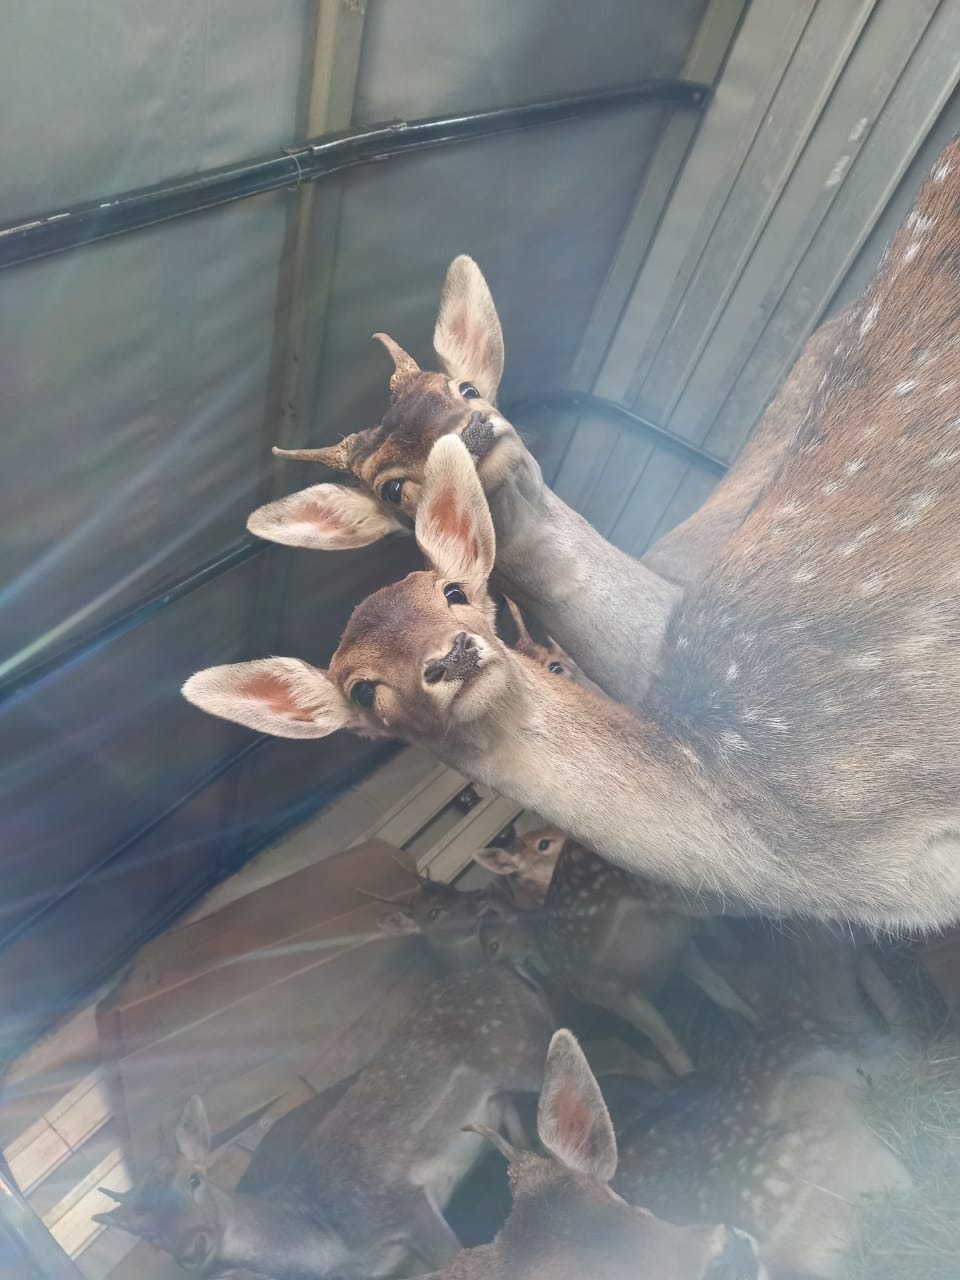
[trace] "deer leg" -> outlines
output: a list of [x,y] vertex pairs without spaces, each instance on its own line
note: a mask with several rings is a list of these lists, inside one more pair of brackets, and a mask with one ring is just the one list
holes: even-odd
[[754,1010],[732,987],[724,977],[715,971],[705,959],[697,946],[691,941],[687,945],[678,967],[681,972],[696,985],[719,1007],[729,1012],[735,1012],[745,1019],[753,1026],[757,1025],[758,1019]]
[[628,1022],[646,1035],[661,1054],[675,1075],[690,1074],[694,1069],[692,1061],[662,1015],[646,997],[623,988],[605,986],[599,987],[578,983],[570,988],[584,1000],[608,1009]]
[[424,1263],[431,1268],[443,1268],[463,1249],[460,1240],[425,1190],[411,1205],[409,1225],[409,1247],[418,1254]]
[[673,1078],[663,1067],[613,1038],[599,1041],[589,1041],[582,1045],[592,1069],[598,1077],[614,1074],[629,1076],[639,1079],[658,1089],[666,1088]]
[[868,952],[864,951],[857,956],[857,974],[861,986],[869,999],[888,1026],[893,1027],[903,1023],[906,1017],[906,1011],[899,993],[873,956]]

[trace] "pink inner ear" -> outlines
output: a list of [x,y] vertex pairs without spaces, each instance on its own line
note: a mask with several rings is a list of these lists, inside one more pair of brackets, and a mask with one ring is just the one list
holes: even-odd
[[[431,507],[430,520],[441,534],[456,539],[462,543],[466,543],[470,534],[471,524],[469,515],[458,510],[456,491],[452,489],[440,493]],[[471,541],[474,558],[479,554],[475,537]]]
[[245,697],[265,703],[271,712],[277,715],[303,722],[309,722],[312,718],[309,711],[296,703],[291,691],[285,683],[269,675],[261,674],[249,678],[244,684],[242,692]]
[[329,505],[313,496],[297,504],[293,509],[293,519],[304,524],[310,524],[321,532],[335,532],[341,529],[342,521],[338,519],[335,512],[330,509]]
[[466,346],[469,332],[466,309],[462,308],[449,320],[449,328],[452,334],[462,345]]
[[565,1146],[586,1153],[590,1152],[593,1127],[591,1114],[574,1084],[569,1081],[563,1081],[558,1085],[551,1101],[557,1130]]

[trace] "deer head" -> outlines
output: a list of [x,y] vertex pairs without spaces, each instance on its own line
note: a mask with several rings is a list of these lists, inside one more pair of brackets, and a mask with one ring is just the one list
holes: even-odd
[[763,1274],[752,1238],[724,1227],[677,1227],[625,1202],[608,1186],[617,1169],[617,1146],[612,1124],[595,1079],[576,1040],[568,1030],[555,1032],[548,1052],[537,1118],[538,1134],[546,1155],[516,1150],[497,1135],[488,1134],[507,1159],[514,1208],[493,1244],[464,1252],[432,1280],[583,1280],[633,1280],[636,1276],[666,1280],[758,1280]]
[[538,905],[542,903],[549,887],[556,863],[567,837],[557,828],[548,827],[527,833],[515,839],[508,848],[488,847],[474,854],[475,861],[496,876],[509,878],[522,905]]
[[567,677],[582,686],[600,692],[599,687],[585,675],[578,665],[562,647],[548,635],[543,645],[536,641],[528,631],[520,610],[510,597],[503,597],[516,629],[518,637],[515,649],[554,675]]
[[355,609],[326,672],[294,658],[276,658],[208,669],[193,676],[183,687],[184,696],[203,710],[271,735],[293,738],[320,738],[342,728],[370,737],[401,737],[408,741],[435,745],[438,739],[483,743],[513,699],[516,658],[496,634],[494,606],[486,591],[494,559],[495,535],[484,493],[468,450],[459,438],[448,434],[433,447],[424,476],[424,495],[416,516],[416,538],[431,567],[371,595]]
[[478,927],[483,920],[497,915],[508,900],[507,893],[494,886],[476,890],[461,890],[454,886],[421,878],[420,885],[403,904],[398,904],[390,911],[380,916],[377,922],[380,931],[392,936],[418,935],[446,969],[474,969],[482,960],[478,937]]
[[434,334],[434,347],[443,372],[425,372],[390,336],[375,334],[391,355],[395,368],[390,382],[391,404],[379,426],[351,434],[333,447],[273,452],[280,456],[317,462],[352,475],[360,488],[320,483],[257,509],[248,520],[248,530],[260,537],[284,544],[322,550],[337,550],[368,545],[395,531],[409,530],[418,506],[427,458],[434,442],[445,434],[456,434],[465,442],[486,490],[495,491],[527,454],[511,424],[496,409],[496,394],[503,373],[504,353],[500,323],[489,289],[475,261],[462,254],[448,268]]
[[176,1129],[176,1154],[158,1154],[141,1180],[128,1193],[104,1192],[118,1204],[107,1212],[93,1215],[94,1221],[125,1230],[170,1253],[178,1264],[186,1269],[207,1273],[215,1264],[223,1241],[222,1202],[225,1194],[206,1178],[210,1149],[210,1130],[202,1100],[194,1094],[187,1102]]

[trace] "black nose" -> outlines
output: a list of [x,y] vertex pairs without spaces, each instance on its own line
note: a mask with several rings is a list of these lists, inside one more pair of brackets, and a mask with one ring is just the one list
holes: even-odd
[[475,640],[464,632],[460,632],[455,636],[451,649],[445,657],[428,661],[424,668],[424,678],[427,683],[434,684],[446,679],[460,679],[476,668],[479,656]]
[[471,414],[466,425],[461,432],[461,440],[476,461],[481,460],[490,450],[494,442],[494,434],[492,424],[487,421],[479,410],[475,410]]

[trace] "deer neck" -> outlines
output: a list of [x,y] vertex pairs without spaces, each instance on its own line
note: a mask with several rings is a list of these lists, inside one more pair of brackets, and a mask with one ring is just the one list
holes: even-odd
[[499,583],[522,607],[533,611],[558,643],[571,654],[584,671],[613,698],[635,703],[648,684],[670,612],[680,595],[680,590],[607,542],[584,518],[561,501],[543,482],[538,464],[532,460],[488,498],[497,536],[497,572]]
[[237,1193],[228,1193],[221,1190],[218,1194],[221,1228],[221,1239],[217,1262],[217,1271],[233,1268],[241,1268],[279,1280],[301,1280],[305,1277],[324,1277],[336,1274],[347,1258],[346,1251],[336,1237],[307,1221],[300,1213],[278,1201]]
[[697,761],[650,716],[628,709],[567,680],[558,679],[514,651],[503,650],[511,671],[507,691],[495,714],[484,719],[484,736],[448,749],[448,763],[527,808],[544,815],[569,834],[629,871],[646,874],[690,889],[777,900],[778,866],[751,826]]

